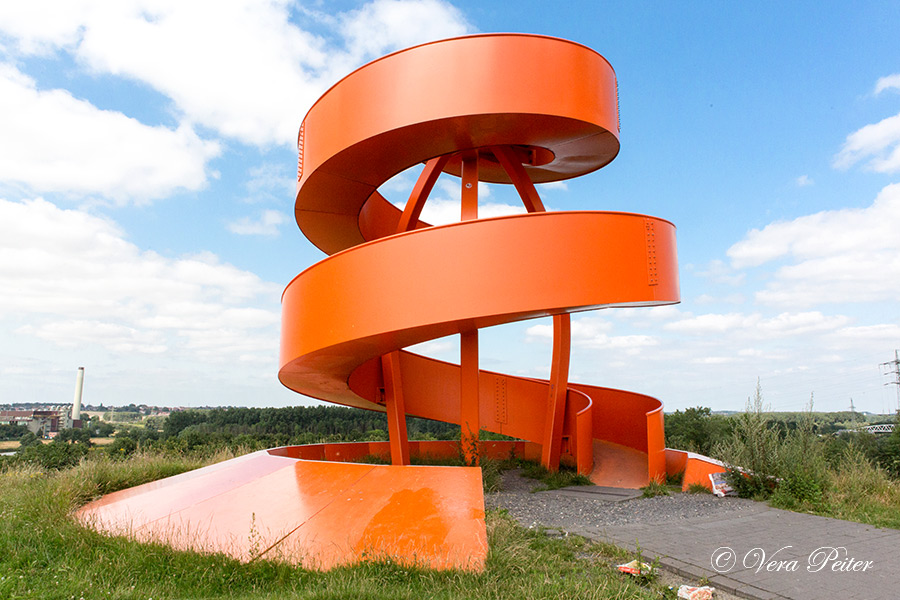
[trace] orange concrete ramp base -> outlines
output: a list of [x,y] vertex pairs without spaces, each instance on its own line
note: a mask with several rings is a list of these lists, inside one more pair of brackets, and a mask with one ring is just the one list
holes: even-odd
[[420,466],[400,467],[301,460],[262,451],[166,479],[109,494],[81,508],[75,515],[81,522],[104,533],[129,536],[139,541],[164,543],[179,549],[226,554],[244,562],[259,558],[289,561],[308,568],[325,569],[366,560],[387,559],[439,569],[482,570],[487,552],[481,473],[479,468]]
[[593,439],[594,467],[589,477],[596,486],[637,489],[645,486],[649,483],[647,454],[629,447],[602,440]]

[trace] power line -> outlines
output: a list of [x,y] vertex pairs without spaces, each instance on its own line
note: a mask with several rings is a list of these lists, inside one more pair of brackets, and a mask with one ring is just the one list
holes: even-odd
[[881,367],[885,368],[884,375],[893,375],[893,380],[886,383],[883,385],[897,385],[898,406],[897,409],[900,413],[900,351],[895,350],[895,360],[881,363]]

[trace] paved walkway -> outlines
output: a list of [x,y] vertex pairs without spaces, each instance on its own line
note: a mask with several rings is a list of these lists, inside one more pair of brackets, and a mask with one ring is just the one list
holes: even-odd
[[699,517],[666,522],[580,528],[571,532],[634,550],[639,543],[643,556],[651,558],[658,557],[661,566],[684,576],[695,578],[707,577],[713,587],[744,597],[763,600],[778,599],[807,600],[878,600],[900,598],[900,530],[887,529],[771,508],[763,503],[756,504],[727,518]]

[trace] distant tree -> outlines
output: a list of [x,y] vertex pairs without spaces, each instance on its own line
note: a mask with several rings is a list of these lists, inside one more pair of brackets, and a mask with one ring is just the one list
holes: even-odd
[[60,431],[55,439],[60,442],[82,443],[91,446],[91,433],[89,429],[79,429],[71,428],[69,429],[64,429]]
[[88,448],[86,444],[72,444],[55,440],[48,444],[32,444],[19,450],[15,456],[16,462],[35,463],[47,469],[62,469],[77,465],[88,453]]
[[41,439],[32,432],[27,430],[19,439],[20,444],[20,448],[24,448],[30,446],[38,445],[42,445]]
[[106,446],[106,451],[109,456],[117,458],[126,458],[135,452],[137,448],[137,442],[128,436],[117,436],[111,445]]
[[0,426],[0,440],[14,440],[19,439],[22,435],[28,431],[25,427],[15,424],[4,424]]
[[96,426],[91,426],[92,433],[97,437],[110,437],[115,433],[116,429],[112,424],[106,423],[98,422]]
[[721,415],[712,414],[709,407],[696,407],[677,411],[665,416],[665,434],[667,447],[697,452],[708,456],[716,444],[728,438],[733,430],[734,426],[733,420]]

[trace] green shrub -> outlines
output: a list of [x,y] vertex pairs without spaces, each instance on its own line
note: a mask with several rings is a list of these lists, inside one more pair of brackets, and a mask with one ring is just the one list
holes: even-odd
[[667,447],[691,451],[705,455],[709,455],[717,444],[727,439],[731,434],[734,428],[734,419],[721,415],[713,415],[709,407],[697,407],[676,411],[665,416],[665,442]]
[[825,443],[814,432],[814,425],[812,417],[812,398],[808,410],[803,414],[797,428],[789,433],[782,443],[781,455],[780,480],[773,498],[773,503],[784,508],[814,510],[822,508],[829,483],[828,468]]
[[755,394],[748,402],[747,409],[737,420],[734,434],[729,442],[720,446],[719,451],[728,466],[728,480],[739,496],[758,499],[772,498],[774,504],[783,508],[820,511],[824,506],[829,483],[827,444],[815,432],[812,398],[796,425],[781,432],[775,427],[765,411],[760,385],[758,383]]
[[736,420],[733,434],[727,441],[718,445],[715,452],[728,465],[726,479],[739,496],[749,498],[768,498],[774,490],[779,472],[781,456],[781,446],[779,434],[767,416],[760,385],[758,381],[753,399],[748,399],[746,410]]
[[117,436],[114,440],[112,444],[108,445],[105,449],[109,456],[117,458],[126,458],[135,452],[137,448],[137,444],[132,438],[125,436]]
[[29,463],[38,465],[46,469],[59,470],[77,465],[88,453],[88,448],[86,444],[71,444],[64,442],[54,441],[48,444],[41,443],[30,445],[19,450],[13,458],[14,463]]

